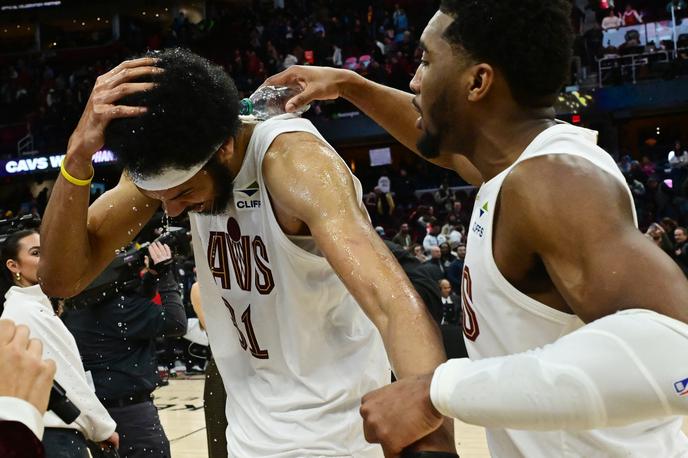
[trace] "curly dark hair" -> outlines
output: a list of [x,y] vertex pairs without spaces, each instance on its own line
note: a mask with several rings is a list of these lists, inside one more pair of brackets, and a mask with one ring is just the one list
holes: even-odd
[[552,106],[557,94],[569,76],[573,43],[573,33],[570,20],[571,4],[570,0],[442,0],[439,10],[455,19],[445,30],[444,37],[457,50],[466,52],[473,60],[482,61],[494,66],[504,74],[514,98],[521,105],[531,107]]
[[175,48],[157,52],[150,52],[145,55],[159,59],[157,66],[165,69],[163,73],[154,75],[150,80],[158,84],[154,89],[125,97],[119,103],[123,105],[146,106],[149,111],[138,117],[116,119],[110,122],[105,132],[105,146],[117,154],[121,163],[126,170],[145,176],[153,175],[166,168],[187,168],[208,160],[227,139],[236,135],[239,125],[239,99],[235,84],[223,69],[204,58],[185,49]]

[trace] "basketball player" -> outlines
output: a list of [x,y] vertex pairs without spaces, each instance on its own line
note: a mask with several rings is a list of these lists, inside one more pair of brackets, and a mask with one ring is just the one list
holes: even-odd
[[[342,160],[307,120],[298,118],[269,120],[259,124],[239,123],[237,90],[228,75],[219,67],[185,50],[167,50],[152,57],[128,61],[98,78],[82,118],[71,137],[64,162],[43,220],[44,245],[60,247],[42,252],[40,273],[45,291],[54,296],[72,296],[87,285],[107,265],[117,248],[127,244],[160,205],[173,217],[189,210],[197,269],[210,344],[227,392],[228,452],[231,457],[382,456],[382,448],[366,443],[358,410],[362,395],[389,382],[389,360],[400,379],[432,371],[444,358],[440,336],[427,310],[371,225],[361,203],[361,187]],[[116,152],[126,171],[118,185],[88,208],[91,156],[105,144]],[[452,434],[441,431],[421,445],[424,450],[454,451]],[[70,263],[64,262],[63,253],[70,253]]]
[[486,427],[490,452],[494,457],[617,456],[688,456],[688,441],[681,431],[682,415],[688,414],[688,285],[679,268],[638,231],[632,197],[612,158],[596,145],[595,132],[556,122],[552,105],[569,72],[572,43],[569,20],[570,2],[566,0],[445,0],[422,34],[423,58],[410,87],[416,96],[376,84],[346,70],[294,67],[268,80],[268,84],[300,83],[305,91],[287,104],[288,110],[314,99],[347,98],[403,143],[435,164],[453,169],[469,181],[481,184],[470,226],[462,288],[464,335],[470,358],[451,360],[429,374],[390,385],[364,397],[362,409],[367,437],[382,443],[392,456],[440,423],[441,413]]

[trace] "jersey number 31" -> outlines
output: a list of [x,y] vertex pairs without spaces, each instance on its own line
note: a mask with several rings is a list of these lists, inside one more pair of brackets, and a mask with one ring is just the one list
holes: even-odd
[[269,355],[268,350],[261,349],[258,343],[251,321],[250,304],[241,315],[241,320],[244,326],[246,333],[246,337],[237,323],[235,311],[226,299],[223,298],[224,303],[230,313],[233,324],[238,332],[239,342],[243,350],[249,349],[252,356],[259,359],[269,359]]

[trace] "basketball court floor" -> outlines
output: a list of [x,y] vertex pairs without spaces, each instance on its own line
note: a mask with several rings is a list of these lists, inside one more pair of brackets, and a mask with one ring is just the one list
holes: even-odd
[[[185,379],[171,379],[169,385],[155,391],[155,402],[158,407],[162,424],[171,443],[172,458],[207,458],[207,449],[203,402],[203,391],[204,377],[200,375]],[[470,425],[455,421],[455,434],[459,455],[463,458],[489,458],[484,432],[483,428]],[[688,421],[685,421],[683,430],[688,434]]]

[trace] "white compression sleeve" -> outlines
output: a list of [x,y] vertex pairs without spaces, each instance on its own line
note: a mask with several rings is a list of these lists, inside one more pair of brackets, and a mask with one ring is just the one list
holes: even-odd
[[443,414],[466,422],[491,428],[505,428],[529,430],[578,430],[620,426],[648,419],[676,415],[688,415],[688,325],[651,311],[635,309],[617,313],[588,324],[544,347],[523,353],[474,361],[463,359],[450,360],[436,369],[431,386],[431,399],[435,407]]

